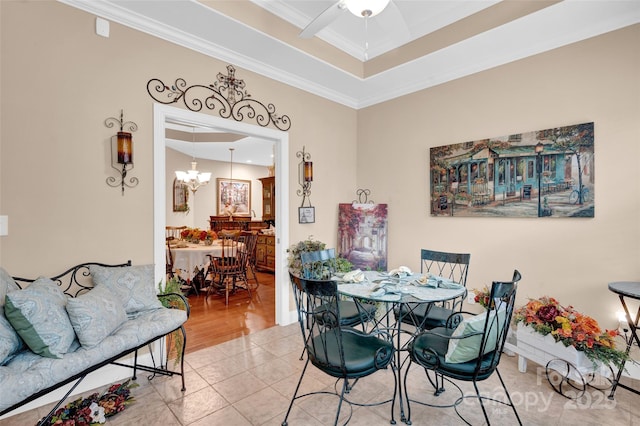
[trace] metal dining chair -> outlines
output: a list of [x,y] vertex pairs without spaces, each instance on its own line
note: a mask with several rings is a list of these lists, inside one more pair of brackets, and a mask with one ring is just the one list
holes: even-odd
[[[421,273],[442,277],[466,287],[466,283],[471,254],[465,253],[456,253],[436,251],[435,250],[421,249]],[[396,318],[401,318],[402,322],[414,326],[418,329],[430,329],[445,326],[447,320],[452,313],[461,310],[467,291],[461,297],[441,304],[417,304],[414,306],[408,305],[402,315],[396,311]]]
[[[393,386],[393,396],[388,398],[382,397],[380,401],[355,402],[348,398],[349,380],[355,381],[387,368],[393,360],[394,350],[390,335],[385,333],[364,333],[353,328],[340,325],[341,313],[336,281],[299,278],[290,272],[290,277],[300,326],[303,336],[307,358],[281,426],[288,426],[288,418],[296,400],[314,395],[327,394],[338,396],[338,401],[334,424],[338,424],[343,403],[347,404],[351,410],[352,405],[363,406],[381,405],[395,401],[397,386]],[[301,385],[310,363],[322,373],[337,379],[334,392],[324,388],[315,392],[301,392]],[[344,425],[350,420],[354,411],[350,411]],[[339,381],[343,382],[338,391]],[[332,305],[335,309],[325,309]],[[312,376],[318,373],[312,370]],[[394,422],[392,409],[392,424]],[[396,385],[396,378],[393,374]]]
[[[303,277],[309,279],[330,279],[337,271],[337,267],[335,251],[334,248],[310,252],[304,252],[300,254]],[[374,319],[377,307],[374,304],[358,303],[352,300],[345,300],[339,299],[340,309],[340,325],[345,326],[355,326]]]
[[[408,349],[410,362],[404,376],[404,387],[407,392],[408,410],[407,424],[411,424],[411,403],[437,408],[453,408],[458,416],[467,424],[471,424],[457,409],[468,398],[478,398],[487,425],[491,424],[484,402],[489,401],[511,407],[518,424],[523,425],[500,373],[498,367],[511,322],[518,284],[522,275],[515,269],[511,281],[496,281],[492,283],[490,297],[494,302],[493,308],[478,315],[465,312],[455,313],[446,326],[423,331],[410,342]],[[407,382],[413,363],[427,371],[427,377],[435,389],[434,398],[428,400],[427,395],[411,396]],[[491,388],[491,395],[482,395],[477,384],[491,377],[495,371],[504,392],[504,399],[496,397],[495,388]],[[438,398],[444,391],[444,382],[456,388],[461,396],[453,399],[453,403],[439,403]],[[454,381],[472,382],[476,395],[466,395]],[[506,420],[502,415],[499,420],[501,424],[505,424]],[[431,377],[430,372],[435,373],[435,383]]]

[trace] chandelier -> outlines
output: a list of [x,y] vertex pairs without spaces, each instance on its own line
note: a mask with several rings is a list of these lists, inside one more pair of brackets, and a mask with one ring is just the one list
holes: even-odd
[[[195,194],[195,193],[199,187],[208,184],[211,178],[211,172],[202,172],[202,173],[197,170],[197,163],[195,159],[195,153],[192,159],[191,166],[191,170],[186,171],[176,171],[175,173],[178,180],[182,182]],[[194,146],[195,144],[195,138],[194,140]]]

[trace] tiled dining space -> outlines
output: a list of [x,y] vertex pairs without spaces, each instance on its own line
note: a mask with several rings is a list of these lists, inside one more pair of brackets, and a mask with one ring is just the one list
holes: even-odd
[[[187,371],[186,375],[187,389],[185,393],[180,392],[179,378],[156,378],[149,382],[143,375],[138,378],[139,387],[132,390],[136,401],[123,412],[107,420],[107,424],[120,425],[190,425],[199,426],[222,425],[281,425],[304,362],[300,360],[302,344],[299,325],[295,323],[284,327],[276,326],[186,355]],[[536,364],[530,363],[527,374],[518,372],[516,357],[503,356],[499,367],[524,425],[640,425],[640,405],[636,396],[628,391],[618,390],[615,401],[610,401],[602,391],[589,389],[581,401],[569,400],[554,392],[544,377],[543,368],[538,375]],[[332,424],[337,402],[337,397],[326,395],[313,395],[296,403],[288,421],[291,426],[311,426]],[[375,400],[392,391],[393,380],[391,371],[381,371],[358,382],[348,397],[358,401]],[[464,424],[451,408],[439,409],[412,404],[412,425],[438,424],[443,425]],[[389,425],[390,404],[374,407],[354,407],[349,425]],[[433,392],[422,370],[412,366],[407,387],[410,395],[429,395]],[[303,390],[334,390],[334,380],[319,371],[312,370],[304,377]],[[0,426],[33,425],[46,411],[46,406],[0,421]],[[510,408],[488,404],[492,424],[507,425],[515,423]],[[461,410],[473,425],[485,423],[480,410],[475,402],[465,402]],[[490,394],[501,390],[495,375],[479,386]],[[350,410],[343,408],[340,419],[347,418]],[[461,388],[471,390],[470,385],[463,383]],[[447,398],[447,392],[438,398]],[[629,383],[637,387],[640,383]]]

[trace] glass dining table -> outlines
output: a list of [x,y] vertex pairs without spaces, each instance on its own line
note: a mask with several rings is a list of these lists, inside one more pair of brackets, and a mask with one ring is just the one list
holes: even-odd
[[[421,329],[409,326],[402,321],[404,316],[411,315],[415,308],[423,304],[428,304],[426,313],[434,303],[444,302],[461,297],[465,294],[465,287],[442,278],[433,276],[427,277],[419,273],[415,273],[404,276],[392,276],[384,272],[364,271],[362,282],[346,282],[336,277],[339,293],[344,296],[351,297],[358,303],[378,303],[378,313],[371,330],[385,330],[391,334],[396,352],[394,366],[397,377],[397,391],[400,410],[400,418],[402,422],[409,424],[404,411],[404,391],[401,371],[408,359],[407,346],[415,335]],[[391,407],[392,424],[394,424],[395,399]]]

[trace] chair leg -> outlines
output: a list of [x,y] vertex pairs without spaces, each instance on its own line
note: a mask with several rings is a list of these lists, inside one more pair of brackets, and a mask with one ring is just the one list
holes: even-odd
[[[339,400],[338,406],[335,419],[334,426],[337,426],[344,397],[345,393],[349,393],[348,392],[347,390],[349,386],[348,384],[348,380],[345,378],[343,383],[342,390]],[[346,424],[348,421],[344,423]]]
[[309,359],[307,359],[304,366],[302,371],[297,385],[293,395],[291,401],[284,419],[281,425],[283,426],[287,426],[288,424],[287,420],[297,396],[304,375],[309,363]]
[[498,369],[496,369],[496,372],[498,377],[505,392],[505,394],[510,405],[515,415],[519,425],[521,426],[522,424],[521,420],[518,414],[515,406],[506,387],[504,382]]
[[474,388],[480,404],[486,421],[488,426],[491,424],[483,402],[483,399],[479,391],[479,389],[475,380],[474,379],[473,384]]

